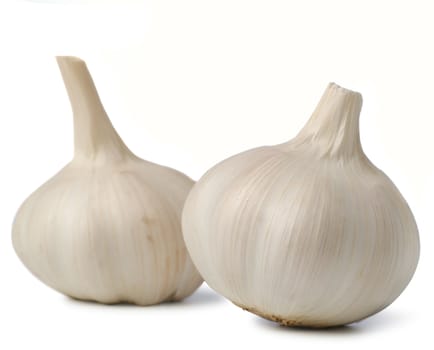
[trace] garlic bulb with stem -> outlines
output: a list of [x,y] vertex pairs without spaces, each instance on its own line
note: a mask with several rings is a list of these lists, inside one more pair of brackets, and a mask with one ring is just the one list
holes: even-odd
[[363,98],[357,93],[330,83],[311,118],[297,136],[287,143],[253,149],[224,160],[208,171],[195,185],[187,198],[183,212],[183,231],[186,244],[194,263],[207,283],[238,306],[264,317],[288,326],[327,327],[351,323],[367,317],[383,309],[396,299],[409,282],[415,270],[419,255],[419,242],[417,226],[408,205],[390,179],[370,162],[362,150],[359,134],[359,116]]
[[147,305],[182,299],[189,295],[203,282],[191,261],[183,241],[181,230],[181,212],[186,197],[194,182],[186,176],[175,170],[142,160],[133,154],[123,142],[113,127],[101,103],[85,62],[75,57],[64,56],[57,59],[72,106],[74,119],[74,158],[62,170],[37,190],[22,204],[14,220],[12,237],[15,250],[26,267],[38,278],[51,287],[73,298],[108,303],[127,302],[142,305]]

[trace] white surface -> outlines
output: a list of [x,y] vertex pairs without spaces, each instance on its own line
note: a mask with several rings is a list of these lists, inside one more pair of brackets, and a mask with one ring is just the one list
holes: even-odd
[[[219,2],[161,0],[121,7],[113,5],[105,8],[69,6],[6,1],[0,3],[0,154],[2,162],[0,190],[0,271],[2,278],[0,293],[0,348],[71,349],[166,348],[178,346],[197,348],[281,348],[364,349],[372,347],[432,349],[431,327],[434,257],[433,250],[434,139],[431,135],[434,127],[434,51],[432,43],[434,5],[429,1],[256,1],[224,0]],[[196,179],[209,167],[230,155],[258,145],[280,143],[294,136],[307,119],[328,82],[332,81],[363,94],[364,102],[361,118],[361,137],[365,151],[372,161],[389,175],[409,202],[419,226],[421,239],[421,259],[414,279],[399,299],[380,314],[353,326],[327,331],[285,329],[242,311],[204,288],[184,303],[145,308],[126,306],[109,307],[72,301],[47,288],[28,273],[13,252],[10,240],[10,229],[13,216],[22,201],[69,160],[72,154],[72,119],[69,104],[52,54],[77,54],[87,60],[107,110],[117,130],[134,152],[146,159],[175,167]],[[72,13],[86,19],[79,25],[67,16]]]

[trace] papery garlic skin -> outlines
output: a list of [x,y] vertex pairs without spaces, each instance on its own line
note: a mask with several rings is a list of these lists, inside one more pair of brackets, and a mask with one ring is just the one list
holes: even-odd
[[186,244],[194,263],[205,280],[211,287],[240,307],[288,326],[327,327],[352,323],[376,313],[391,303],[404,289],[414,274],[419,256],[419,238],[415,220],[406,202],[389,178],[369,161],[363,152],[360,143],[358,121],[362,103],[361,94],[330,84],[310,120],[296,138],[284,144],[254,149],[234,156],[218,164],[207,172],[195,185],[187,198],[183,212],[183,231]]
[[75,57],[58,57],[58,61],[73,108],[74,120],[75,154],[73,160],[56,175],[34,192],[20,207],[13,224],[13,245],[18,255],[26,267],[43,282],[62,293],[77,299],[90,300],[108,304],[123,302],[146,305],[186,298],[203,282],[191,261],[184,244],[181,229],[181,212],[186,197],[194,182],[186,176],[175,170],[145,161],[135,156],[124,144],[112,126],[98,97],[95,87],[84,62]]

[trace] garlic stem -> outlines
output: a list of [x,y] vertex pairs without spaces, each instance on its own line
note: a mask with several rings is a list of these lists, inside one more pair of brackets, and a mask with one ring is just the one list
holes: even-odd
[[317,149],[322,157],[324,155],[335,156],[341,158],[349,158],[358,155],[363,155],[360,139],[359,128],[359,118],[362,105],[362,96],[358,93],[341,87],[334,83],[330,83],[308,122],[294,140],[290,141],[292,145],[309,143],[318,145]]
[[58,56],[57,60],[68,94],[73,112],[74,124],[74,148],[75,158],[85,158],[119,159],[132,154],[123,142],[113,127],[106,113],[98,95],[95,85],[84,61],[76,57],[68,56]]

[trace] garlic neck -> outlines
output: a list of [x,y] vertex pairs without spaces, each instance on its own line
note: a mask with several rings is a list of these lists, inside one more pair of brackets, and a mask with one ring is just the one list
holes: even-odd
[[121,159],[132,155],[113,127],[106,113],[98,95],[95,85],[84,61],[78,58],[70,56],[59,56],[57,60],[69,97],[73,112],[74,126],[74,159],[87,160],[101,160],[105,161],[110,160]]
[[328,156],[340,158],[350,158],[364,155],[360,142],[359,127],[359,117],[362,105],[362,97],[360,93],[345,89],[331,82],[327,88],[311,117],[304,127],[290,144],[293,146],[308,144],[315,147],[316,151],[320,153],[320,156]]

